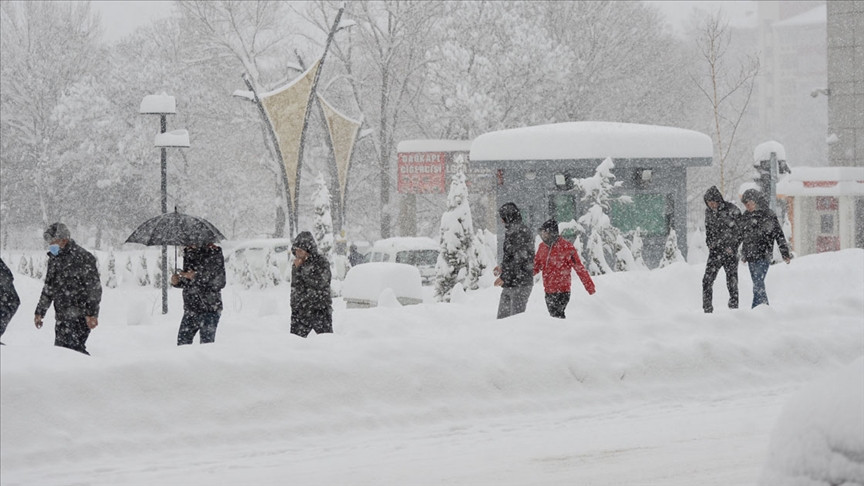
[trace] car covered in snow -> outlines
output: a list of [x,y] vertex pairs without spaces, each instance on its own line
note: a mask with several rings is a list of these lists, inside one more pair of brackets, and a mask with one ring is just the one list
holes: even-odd
[[367,255],[366,262],[388,262],[409,264],[417,268],[420,272],[421,278],[424,284],[430,284],[435,278],[435,269],[439,251],[439,244],[433,239],[426,237],[395,237],[376,241],[372,246]]
[[223,252],[225,256],[226,267],[232,268],[238,272],[247,267],[255,273],[262,273],[267,266],[269,257],[269,263],[276,266],[282,276],[289,272],[292,258],[291,251],[292,240],[288,238],[263,238],[257,239],[230,241],[223,242]]

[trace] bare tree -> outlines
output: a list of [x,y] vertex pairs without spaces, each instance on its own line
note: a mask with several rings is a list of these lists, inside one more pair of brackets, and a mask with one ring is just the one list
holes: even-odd
[[733,150],[736,135],[750,102],[759,68],[759,61],[757,57],[748,55],[738,60],[737,67],[731,66],[728,58],[731,41],[731,32],[727,23],[719,13],[707,15],[700,23],[696,44],[704,62],[705,72],[700,76],[691,74],[691,79],[709,102],[712,110],[714,140],[717,150],[717,159],[719,163],[720,191],[725,194],[725,183],[728,170],[726,164],[728,156]]

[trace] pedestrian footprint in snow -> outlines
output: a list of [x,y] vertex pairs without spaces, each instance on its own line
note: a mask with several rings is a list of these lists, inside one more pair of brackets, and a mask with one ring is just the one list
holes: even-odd
[[588,294],[592,296],[595,292],[595,287],[590,275],[583,265],[576,249],[571,243],[559,235],[558,223],[553,218],[543,223],[538,230],[542,240],[534,259],[533,275],[543,272],[543,281],[545,293],[545,300],[550,316],[565,319],[565,311],[571,296],[571,269],[575,270]]
[[171,286],[183,289],[184,312],[178,333],[177,345],[192,344],[196,334],[200,333],[199,340],[201,344],[214,342],[217,328],[223,308],[221,293],[226,284],[224,259],[221,247],[211,243],[202,245],[189,245],[184,248],[183,259],[183,270],[171,275]]
[[318,252],[317,245],[312,234],[306,230],[297,235],[292,246],[293,261],[290,299],[291,307],[291,333],[305,337],[313,330],[318,334],[333,332],[332,320],[331,274],[330,265],[326,258]]
[[86,349],[86,342],[92,329],[97,328],[102,292],[102,287],[95,257],[72,240],[70,232],[66,225],[58,222],[49,226],[43,234],[44,240],[48,245],[48,266],[42,292],[35,311],[34,322],[37,329],[41,329],[46,312],[53,302],[55,313],[55,346],[64,347],[89,355]]

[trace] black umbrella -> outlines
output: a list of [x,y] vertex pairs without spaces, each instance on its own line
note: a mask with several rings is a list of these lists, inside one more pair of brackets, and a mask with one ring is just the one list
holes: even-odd
[[149,219],[142,224],[127,238],[126,243],[138,243],[150,246],[168,245],[179,246],[193,245],[198,246],[216,242],[225,238],[219,230],[208,221],[189,215],[180,213],[174,212],[165,214]]

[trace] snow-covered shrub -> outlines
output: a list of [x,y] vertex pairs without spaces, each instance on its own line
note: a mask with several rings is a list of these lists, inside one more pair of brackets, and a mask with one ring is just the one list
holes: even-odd
[[141,286],[149,286],[151,282],[148,267],[146,256],[142,254],[139,259],[139,270],[137,275],[138,285]]
[[633,257],[634,265],[634,269],[643,270],[647,270],[648,268],[644,261],[642,254],[643,250],[643,241],[641,237],[641,228],[637,227],[636,229],[630,232],[630,241],[628,246]]
[[760,482],[764,486],[829,486],[840,485],[851,486],[864,484],[864,357],[859,359],[835,372],[806,386],[786,404],[772,434],[768,457]]
[[435,297],[438,302],[449,302],[451,289],[459,282],[465,287],[472,289],[478,288],[478,282],[483,269],[473,248],[475,238],[469,203],[464,171],[464,158],[460,153],[455,160],[456,172],[453,176],[448,197],[448,207],[442,216],[439,232],[440,236],[440,249],[436,266]]
[[634,266],[634,260],[632,254],[626,244],[620,230],[612,225],[609,216],[611,209],[611,202],[616,200],[625,203],[632,203],[630,196],[613,196],[613,191],[622,185],[622,181],[614,181],[615,177],[611,171],[614,165],[611,158],[606,158],[597,168],[593,176],[582,179],[573,179],[574,187],[582,193],[582,200],[589,204],[589,210],[578,219],[574,228],[578,242],[574,244],[582,256],[589,273],[596,275],[619,271],[631,270]]
[[105,274],[105,286],[109,288],[116,288],[118,283],[116,268],[116,264],[115,257],[113,250],[109,251],[107,267]]
[[25,255],[22,255],[19,263],[17,272],[22,275],[31,276],[29,270],[29,266],[27,258]]
[[320,171],[315,181],[315,190],[313,196],[313,202],[315,215],[312,234],[314,236],[319,253],[325,257],[331,266],[331,274],[334,269],[333,260],[333,253],[334,243],[333,226],[330,201],[331,196],[324,177]]
[[674,229],[671,228],[664,247],[664,254],[657,268],[663,268],[677,262],[684,262],[685,260],[677,245],[677,235]]

